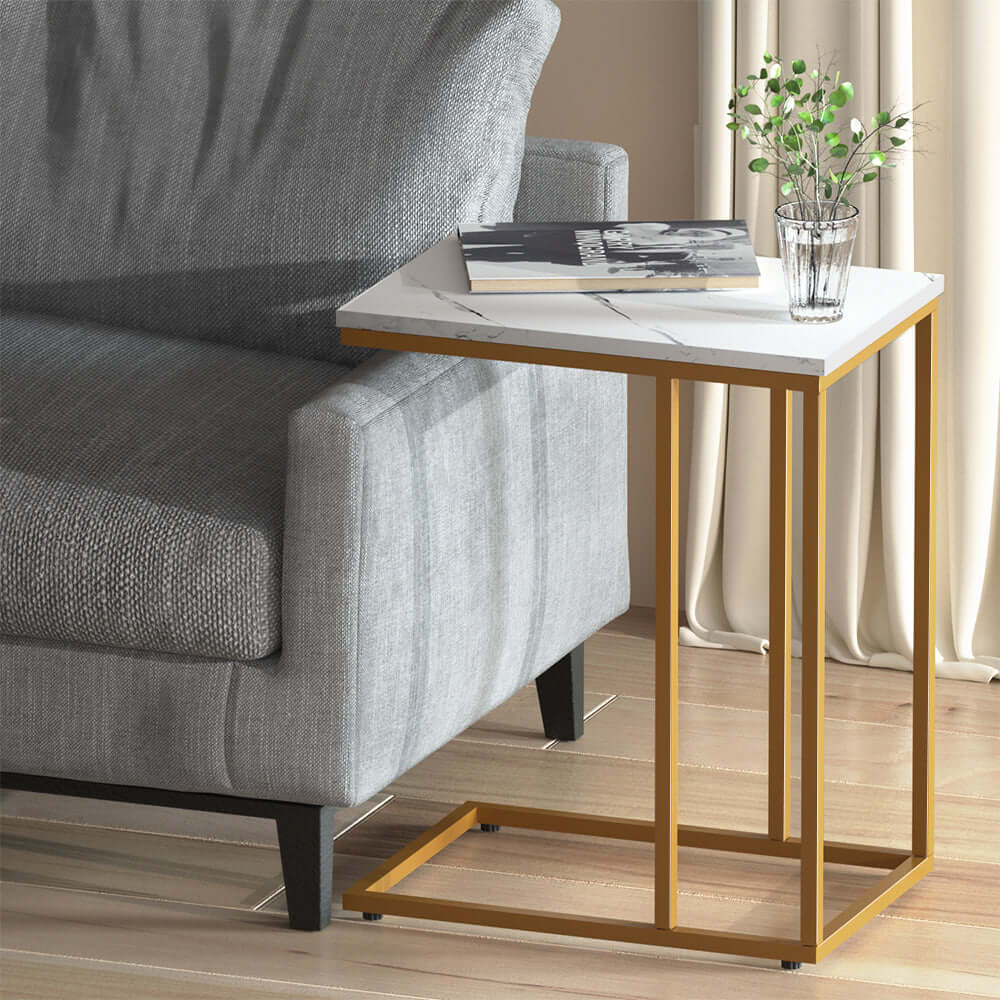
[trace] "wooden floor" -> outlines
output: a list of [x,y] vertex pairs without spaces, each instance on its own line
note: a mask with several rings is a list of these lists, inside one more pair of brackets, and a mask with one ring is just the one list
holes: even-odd
[[[15,793],[3,794],[2,995],[16,1000],[325,997],[341,1000],[382,997],[463,1000],[569,998],[859,998],[1000,997],[1000,686],[938,681],[938,859],[936,872],[819,966],[783,973],[775,963],[386,918],[377,925],[338,910],[339,892],[454,805],[471,797],[646,818],[652,816],[652,625],[649,613],[635,610],[586,644],[588,732],[578,743],[549,745],[542,736],[533,689],[526,689],[362,808],[339,814],[334,924],[321,934],[291,932],[285,924],[280,866],[272,825],[264,821]],[[651,847],[504,829],[500,834],[469,833],[400,886],[402,891],[649,920],[652,908]],[[765,830],[766,660],[752,654],[682,649],[681,822]],[[827,837],[905,846],[908,826],[910,675],[828,664]],[[794,933],[798,921],[795,864],[681,849],[681,922],[767,933]],[[827,917],[881,873],[827,866]]]

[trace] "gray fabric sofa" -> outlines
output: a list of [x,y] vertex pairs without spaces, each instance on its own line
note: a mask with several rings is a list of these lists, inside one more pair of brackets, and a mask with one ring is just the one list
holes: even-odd
[[625,475],[625,382],[617,375],[427,356],[372,353],[341,345],[333,320],[336,307],[465,220],[626,218],[627,157],[616,146],[523,137],[529,98],[559,21],[549,0],[226,2],[38,1],[0,5],[0,228],[0,749],[6,785],[276,817],[293,926],[314,929],[328,922],[333,808],[359,804],[535,678],[550,730],[570,738],[580,732],[581,643],[628,606]]

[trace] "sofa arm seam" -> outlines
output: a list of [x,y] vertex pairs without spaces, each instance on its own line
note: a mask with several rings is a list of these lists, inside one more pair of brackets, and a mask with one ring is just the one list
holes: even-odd
[[[420,398],[423,394],[432,390],[435,385],[447,376],[452,374],[462,367],[468,367],[469,363],[485,359],[460,356],[455,356],[453,364],[438,372],[429,379],[414,386],[411,392],[394,400],[383,409],[373,414],[363,422],[359,421],[351,414],[335,405],[330,408],[330,412],[347,421],[351,422],[353,428],[362,431],[372,426],[378,421],[391,414],[401,407]],[[310,407],[313,403],[307,403],[305,409]],[[342,377],[346,379],[350,377],[350,373]],[[434,355],[438,357],[448,357],[445,355]]]
[[577,156],[562,156],[553,153],[525,152],[524,159],[550,159],[556,162],[600,167],[606,170],[611,166],[619,163],[628,156],[627,152],[619,147],[615,147],[617,151],[613,154],[612,158],[604,162],[597,160],[585,160]]

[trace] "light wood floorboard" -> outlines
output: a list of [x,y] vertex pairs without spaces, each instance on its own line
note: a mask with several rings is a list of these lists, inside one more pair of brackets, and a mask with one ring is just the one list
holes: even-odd
[[[870,965],[864,979],[889,985],[931,988],[983,995],[1000,994],[1000,928],[908,920],[903,934],[895,924],[879,934],[878,960]],[[397,891],[419,895],[559,911],[632,920],[652,919],[653,889],[578,880],[568,880],[452,866],[436,862],[423,866],[400,884]],[[795,938],[799,928],[797,900],[778,902],[716,894],[702,895],[685,880],[681,888],[678,917],[685,925],[748,933],[760,933]],[[378,864],[378,858],[342,857],[334,899],[353,881]],[[838,871],[831,866],[828,878],[833,884],[827,892],[827,915],[832,918],[852,897],[849,885],[838,884]],[[833,961],[842,951],[824,961],[823,974],[839,964],[842,974],[849,974],[853,964]],[[283,913],[283,900],[279,896],[266,908]],[[970,950],[981,956],[973,968],[968,966],[967,957]],[[857,938],[844,946],[847,955],[859,947]],[[877,920],[879,927],[890,917]]]
[[[650,762],[583,754],[527,751],[510,747],[452,743],[427,758],[391,786],[394,794],[411,798],[497,801],[521,805],[645,819],[652,819],[653,766]],[[761,832],[766,829],[767,778],[762,774],[687,765],[679,767],[679,822]],[[877,843],[891,847],[908,847],[910,820],[909,792],[900,789],[827,782],[825,787],[827,839]],[[995,842],[999,800],[940,795],[938,801],[936,853],[944,858],[995,863],[998,859]],[[797,828],[799,781],[793,780],[793,833]]]
[[[444,1000],[599,997],[662,1000],[664,996],[743,1000],[749,997],[816,998],[913,998],[914,990],[856,978],[831,977],[811,972],[790,977],[770,965],[737,959],[713,961],[668,950],[626,949],[588,941],[559,941],[533,935],[522,941],[511,935],[462,933],[445,925],[441,931],[397,924],[389,917],[376,927],[355,919],[340,920],[322,934],[299,934],[286,930],[280,914],[243,912],[177,903],[167,905],[139,899],[15,885],[5,894],[5,912],[14,929],[5,935],[7,948],[38,951],[41,943],[58,954],[176,969],[180,955],[186,970],[269,981],[281,981]],[[941,993],[921,988],[920,995],[938,997]]]
[[[207,997],[410,997],[422,1000],[621,998],[916,1000],[948,996],[1000,997],[1000,856],[995,846],[1000,822],[1000,685],[939,682],[938,859],[935,872],[818,967],[783,974],[775,963],[390,918],[374,926],[340,909],[339,894],[348,885],[467,797],[646,818],[651,817],[652,616],[642,610],[626,615],[587,643],[587,735],[575,744],[551,744],[542,733],[533,686],[528,687],[364,806],[338,815],[333,925],[321,934],[301,934],[287,930],[273,823],[18,793],[3,794],[3,996],[19,1000],[71,997],[183,999]],[[496,835],[472,830],[399,886],[399,891],[645,918],[652,904],[650,846],[505,829]],[[681,821],[762,831],[766,821],[764,763],[766,657],[724,651],[682,649]],[[910,675],[829,663],[828,667],[827,832],[830,837],[905,847],[908,825]],[[684,922],[765,932],[794,932],[797,916],[797,866],[792,862],[681,849],[680,908]],[[879,876],[876,872],[827,865],[826,905],[829,918]]]
[[[767,712],[697,704],[683,704],[680,710],[680,759],[684,764],[767,773]],[[826,777],[830,781],[910,788],[912,735],[909,728],[833,719],[826,723]],[[556,751],[653,761],[653,727],[655,701],[620,695],[595,717],[580,740],[554,747]],[[937,792],[988,798],[1000,785],[1000,737],[945,731],[936,734]],[[793,774],[800,774],[801,741],[800,717],[795,715],[792,727]]]
[[[679,678],[681,701],[727,707],[767,710],[767,657],[759,654],[681,646]],[[650,609],[633,609],[586,642],[587,683],[591,689],[650,699],[653,695],[654,679],[651,670],[653,652],[652,613]],[[826,718],[910,726],[912,719],[912,674],[893,670],[862,667],[826,661]],[[1000,683],[978,684],[958,680],[938,679],[937,729],[1000,737]],[[793,711],[797,712],[801,691],[801,660],[792,659]]]
[[276,849],[124,831],[111,832],[100,828],[13,818],[4,820],[0,871],[3,881],[133,895],[249,909],[281,884],[281,862]]
[[284,997],[321,998],[328,1000],[393,1000],[401,995],[367,991],[346,990],[335,987],[317,987],[299,983],[270,982],[187,972],[182,970],[162,969],[113,962],[109,963],[7,952],[0,955],[3,962],[3,975],[0,984],[0,996],[12,1000],[46,1000],[56,997],[77,1000],[191,1000],[195,997],[216,1000],[273,1000]]

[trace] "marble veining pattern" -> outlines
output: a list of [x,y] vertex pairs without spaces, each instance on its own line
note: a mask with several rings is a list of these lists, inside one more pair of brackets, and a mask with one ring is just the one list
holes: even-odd
[[760,257],[760,288],[688,292],[491,294],[470,293],[457,240],[450,236],[339,309],[337,319],[339,326],[423,336],[496,341],[513,345],[551,348],[812,375],[827,374],[943,292],[942,275],[853,267],[843,320],[829,325],[795,324],[789,317],[779,260]]

